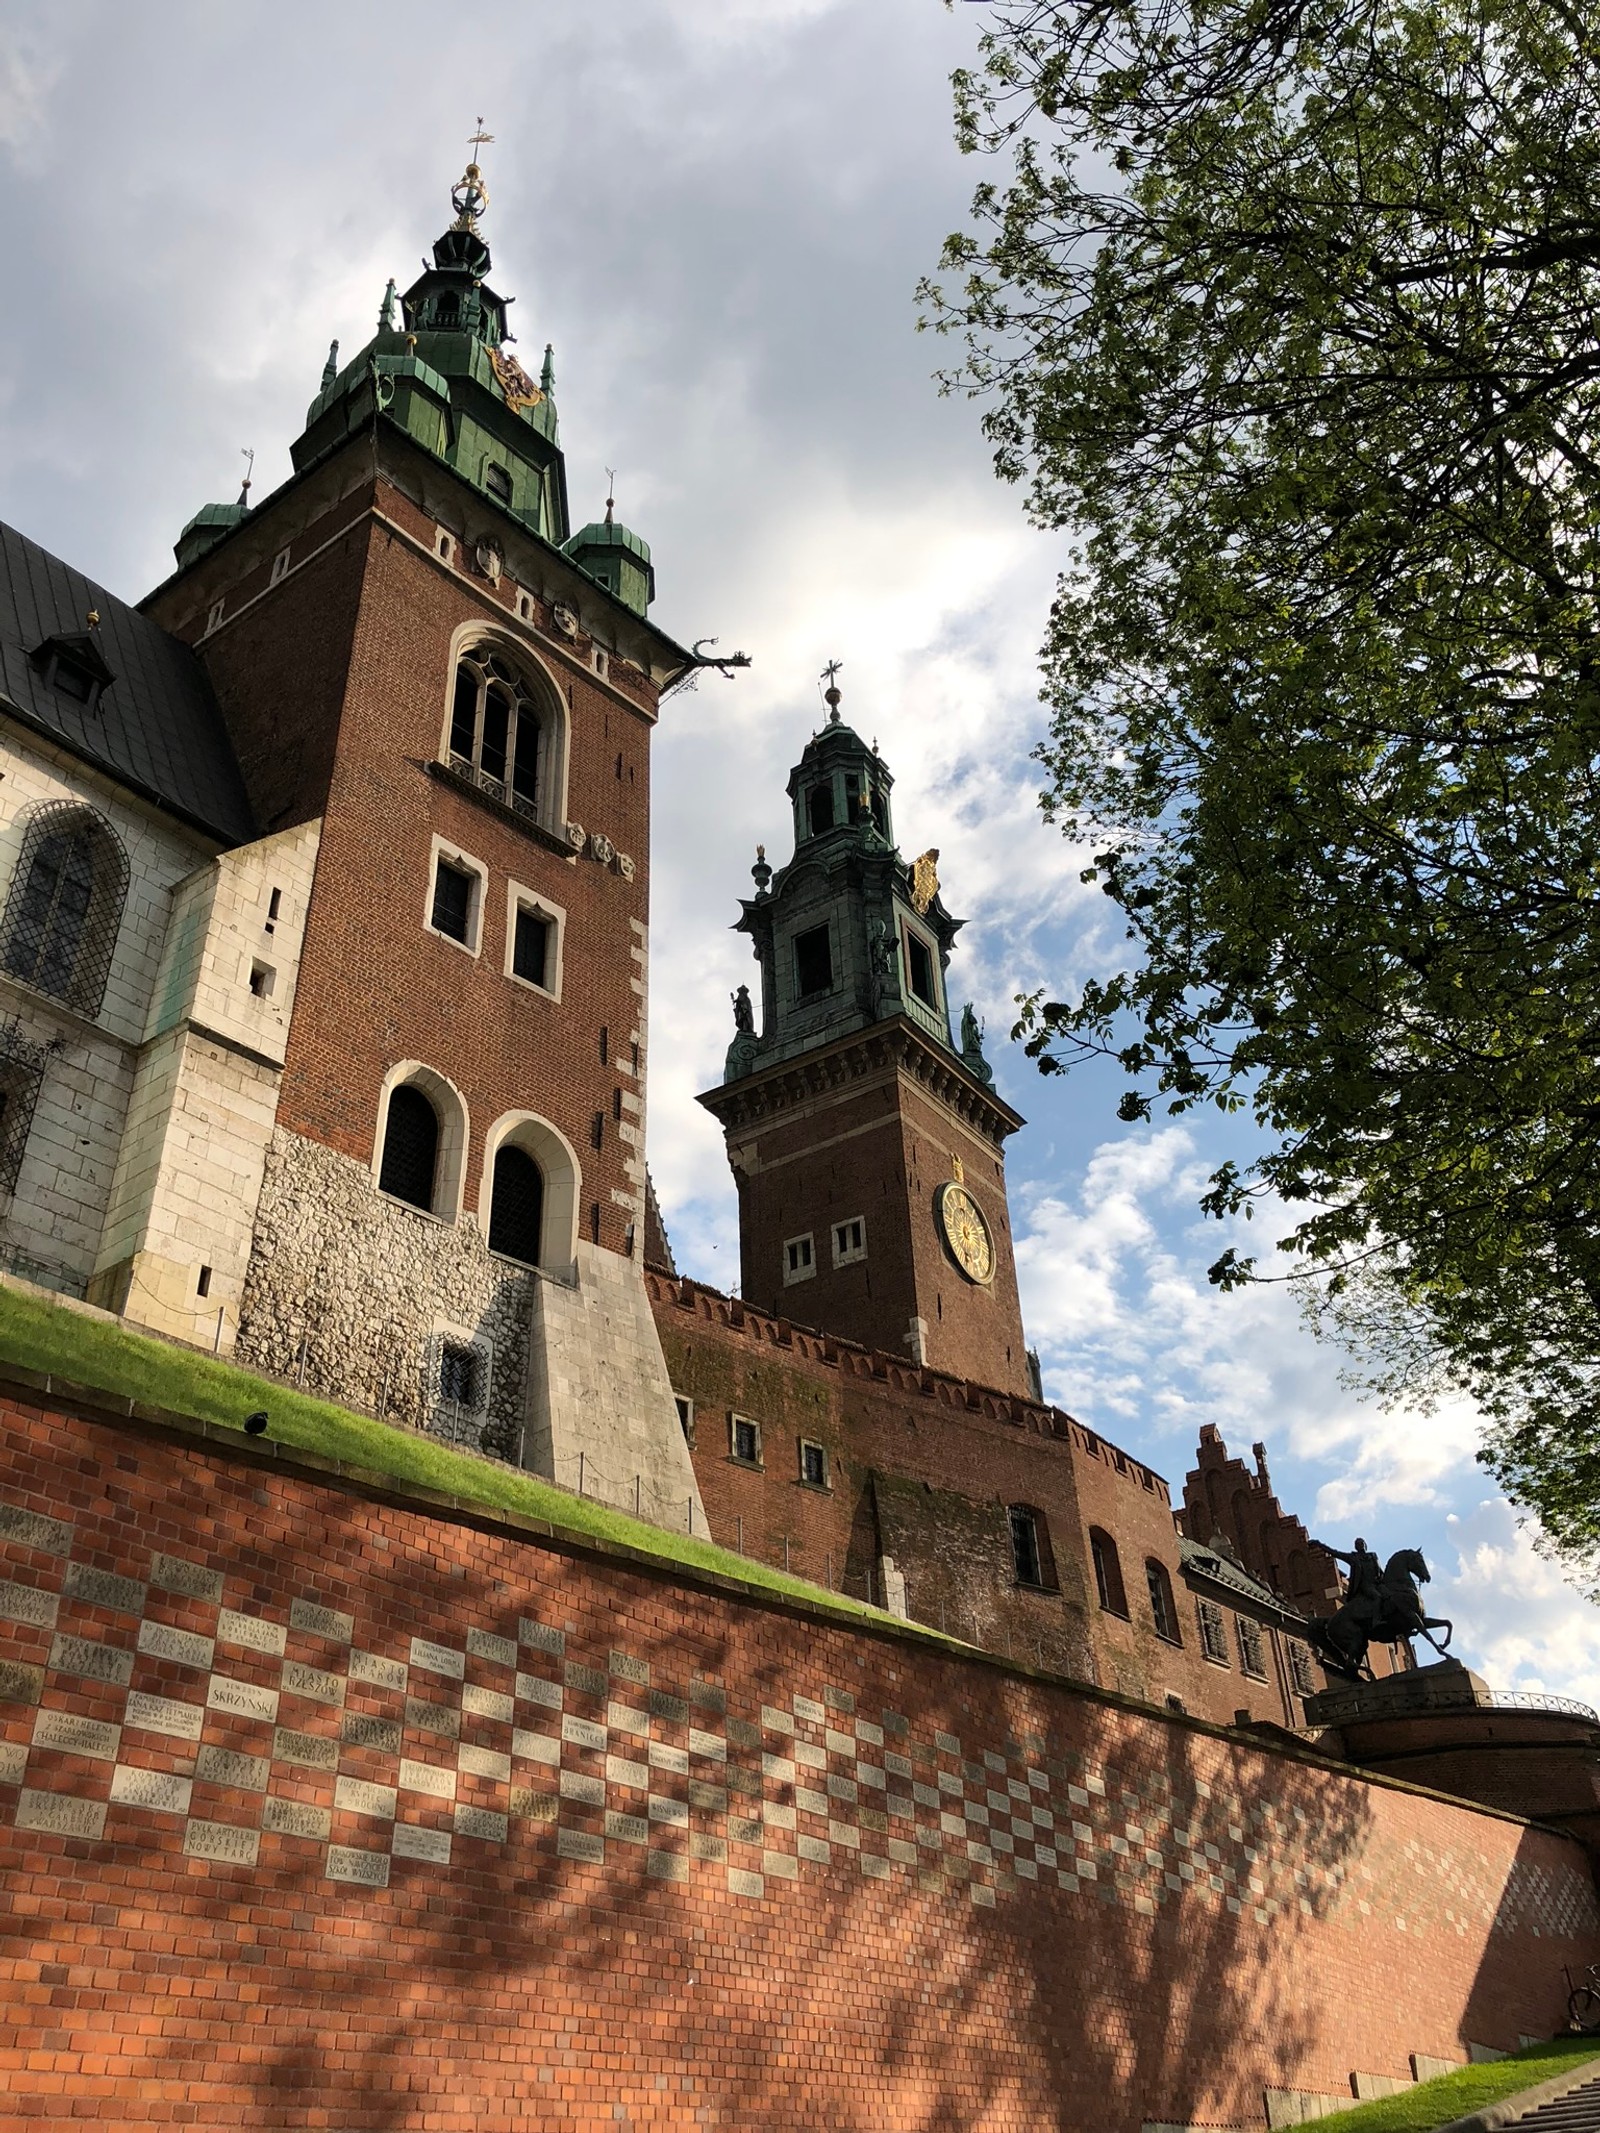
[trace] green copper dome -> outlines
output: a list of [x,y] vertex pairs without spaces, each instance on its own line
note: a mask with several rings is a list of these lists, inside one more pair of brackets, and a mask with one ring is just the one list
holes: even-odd
[[248,513],[248,503],[242,498],[233,504],[216,503],[204,505],[186,524],[173,548],[179,567],[185,567],[217,544],[240,523]]
[[648,544],[633,531],[614,519],[608,502],[606,520],[588,524],[564,544],[564,551],[589,575],[619,597],[638,614],[644,616],[655,595],[655,577]]

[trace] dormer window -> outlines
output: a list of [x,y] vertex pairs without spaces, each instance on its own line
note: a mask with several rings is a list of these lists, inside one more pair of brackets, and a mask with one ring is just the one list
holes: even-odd
[[59,696],[92,710],[103,692],[115,678],[91,632],[50,636],[29,655],[34,666],[41,672],[46,685]]
[[512,475],[505,467],[491,463],[485,471],[485,487],[488,493],[497,500],[507,505],[511,504],[513,493]]

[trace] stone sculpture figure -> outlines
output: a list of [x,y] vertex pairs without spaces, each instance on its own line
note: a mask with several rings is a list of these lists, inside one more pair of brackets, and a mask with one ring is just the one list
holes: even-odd
[[731,998],[734,1012],[736,1031],[740,1033],[754,1034],[753,1007],[749,988],[746,983],[741,983]]
[[961,1053],[963,1062],[974,1075],[988,1087],[993,1084],[993,1073],[983,1053],[983,1030],[978,1020],[973,1003],[969,1002],[963,1008],[961,1020]]
[[755,1065],[758,1043],[755,1032],[753,1006],[748,985],[743,982],[731,996],[735,1023],[735,1035],[726,1053],[724,1082],[732,1082],[750,1073]]
[[[1382,1565],[1360,1536],[1351,1552],[1329,1550],[1350,1568],[1347,1590],[1334,1616],[1309,1620],[1305,1635],[1327,1670],[1351,1681],[1372,1677],[1366,1663],[1369,1644],[1421,1636],[1443,1656],[1454,1629],[1449,1619],[1426,1616],[1418,1584],[1431,1578],[1423,1554],[1414,1548],[1397,1551]],[[1445,1632],[1441,1640],[1429,1634],[1436,1629]]]

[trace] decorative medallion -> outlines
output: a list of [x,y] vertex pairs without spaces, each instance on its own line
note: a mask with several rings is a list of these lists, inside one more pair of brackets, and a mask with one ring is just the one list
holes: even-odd
[[935,1217],[944,1243],[959,1270],[975,1284],[986,1284],[993,1278],[995,1257],[991,1234],[981,1210],[964,1185],[952,1180],[940,1187],[935,1197]]
[[552,620],[559,632],[570,639],[575,638],[579,634],[580,624],[577,614],[565,604],[557,603],[551,609]]
[[503,557],[497,545],[491,541],[480,541],[475,547],[475,560],[479,571],[492,584],[498,584],[503,566]]
[[534,407],[542,402],[544,395],[518,363],[505,349],[497,347],[488,351],[490,363],[507,405],[515,412]]
[[931,848],[915,860],[912,867],[912,903],[918,915],[925,915],[938,892],[940,886],[936,870],[936,863],[939,856],[939,848]]

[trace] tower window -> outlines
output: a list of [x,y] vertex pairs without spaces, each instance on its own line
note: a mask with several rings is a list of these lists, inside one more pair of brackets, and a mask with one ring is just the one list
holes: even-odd
[[865,1218],[856,1217],[832,1226],[833,1263],[836,1268],[866,1258]]
[[380,1191],[424,1211],[432,1212],[440,1136],[439,1117],[428,1097],[411,1083],[400,1083],[389,1096],[379,1183]]
[[275,972],[274,968],[259,961],[253,961],[249,981],[249,988],[252,995],[259,999],[266,999],[272,996],[275,986]]
[[825,925],[795,936],[794,950],[797,993],[803,999],[829,992],[834,983],[829,932]]
[[834,796],[831,782],[813,787],[808,795],[807,810],[811,835],[820,835],[830,830],[834,825]]
[[812,1279],[816,1272],[813,1237],[811,1232],[786,1240],[783,1249],[783,1273],[785,1286]]
[[509,505],[514,494],[511,473],[503,466],[492,464],[486,468],[485,486],[489,494],[498,500]]
[[800,1478],[803,1484],[820,1489],[828,1489],[828,1457],[824,1446],[802,1439],[799,1444]]
[[759,1423],[747,1417],[733,1413],[730,1417],[730,1455],[733,1460],[745,1465],[759,1467],[761,1463],[761,1435]]
[[464,945],[470,941],[473,897],[475,878],[472,873],[440,858],[436,867],[431,923],[435,930]]
[[130,877],[125,851],[108,823],[93,810],[65,801],[42,805],[28,821],[0,933],[0,968],[91,1018],[100,1010]]
[[914,931],[906,928],[907,964],[911,989],[915,996],[930,1007],[938,1007],[932,955],[927,945]]
[[452,767],[471,778],[482,789],[526,815],[537,816],[541,786],[541,758],[545,728],[530,693],[510,664],[486,647],[476,647],[458,663],[452,699],[449,751]]
[[1044,1582],[1037,1513],[1027,1505],[1013,1505],[1007,1510],[1015,1578],[1018,1584],[1042,1589]]
[[1089,1533],[1093,1566],[1099,1604],[1104,1611],[1126,1618],[1129,1614],[1120,1566],[1120,1559],[1114,1540],[1102,1529],[1092,1526]]
[[1222,1609],[1213,1601],[1197,1599],[1197,1616],[1202,1654],[1207,1661],[1225,1668],[1229,1666],[1228,1653]]
[[1153,1620],[1157,1634],[1170,1643],[1181,1644],[1181,1638],[1169,1574],[1165,1566],[1158,1559],[1152,1558],[1146,1561],[1146,1575]]
[[550,949],[554,928],[551,920],[535,909],[521,905],[515,914],[512,968],[513,975],[536,987],[548,989],[547,973],[550,965]]
[[488,1241],[490,1250],[530,1265],[538,1265],[541,1253],[545,1180],[537,1162],[523,1149],[516,1146],[502,1146],[495,1155]]

